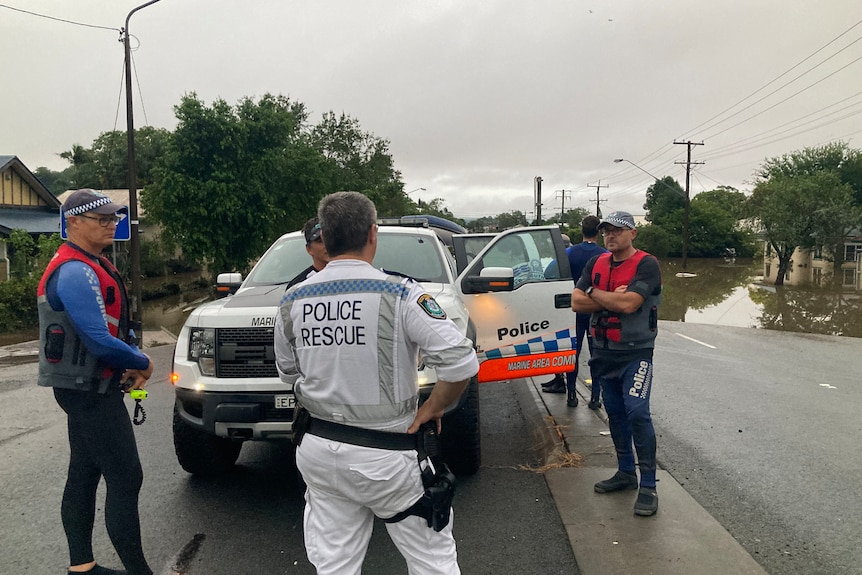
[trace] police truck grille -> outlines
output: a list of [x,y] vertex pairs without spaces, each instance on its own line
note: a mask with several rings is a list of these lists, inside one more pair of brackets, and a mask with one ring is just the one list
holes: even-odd
[[274,331],[272,327],[266,328],[222,328],[217,330],[217,377],[224,378],[277,378],[278,374],[275,366],[274,347]]

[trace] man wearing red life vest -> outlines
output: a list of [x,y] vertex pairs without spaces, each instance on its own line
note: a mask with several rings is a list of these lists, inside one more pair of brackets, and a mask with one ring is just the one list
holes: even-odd
[[[69,241],[60,247],[48,265],[38,287],[37,296],[40,326],[39,385],[53,388],[55,399],[68,417],[70,461],[61,509],[61,517],[69,546],[70,560],[69,574],[86,573],[93,575],[153,575],[142,552],[138,502],[143,474],[129,415],[123,401],[122,382],[135,389],[141,389],[152,374],[154,364],[137,347],[129,316],[128,298],[123,281],[115,267],[99,254],[113,242],[117,223],[122,219],[121,207],[104,195],[89,188],[71,193],[61,208]],[[105,520],[108,534],[126,570],[120,571],[103,567],[94,560],[92,541],[98,483],[104,477],[106,485]]]
[[[589,364],[594,382],[600,384],[618,461],[618,471],[614,476],[595,485],[595,492],[604,493],[640,488],[634,508],[635,515],[653,516],[659,507],[656,489],[656,437],[651,418],[649,404],[653,373],[653,350],[657,331],[658,309],[662,285],[660,267],[655,257],[633,246],[637,231],[633,216],[626,212],[618,211],[610,214],[601,221],[599,228],[609,253],[598,255],[588,262],[573,292],[572,310],[579,313],[591,313],[590,328],[594,343]],[[639,481],[635,469],[635,451],[640,474]]]

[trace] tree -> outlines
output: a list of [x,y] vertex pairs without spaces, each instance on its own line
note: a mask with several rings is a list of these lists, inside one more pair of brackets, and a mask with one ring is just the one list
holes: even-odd
[[815,232],[819,226],[820,210],[838,200],[840,196],[849,193],[849,187],[843,184],[835,173],[828,172],[793,176],[780,174],[756,185],[748,204],[750,216],[759,222],[779,261],[776,281],[776,285],[783,285],[784,277],[790,266],[793,253],[797,248],[812,249],[816,246],[817,240]]
[[700,193],[691,200],[689,224],[689,254],[694,257],[721,257],[731,252],[740,257],[750,257],[754,251],[754,240],[753,233],[739,225],[744,216],[743,208],[746,200],[746,195],[730,187],[722,187],[715,190]]
[[509,212],[499,214],[496,216],[497,226],[500,231],[510,228],[520,226],[526,226],[527,224],[526,216],[520,210],[514,210]]
[[808,148],[766,161],[756,173],[756,186],[747,204],[748,216],[762,224],[768,241],[778,255],[779,261],[776,285],[782,285],[795,248],[811,249],[823,246],[833,259],[833,281],[839,280],[844,240],[852,229],[862,224],[862,206],[856,202],[856,185],[862,184],[857,177],[859,154],[843,143],[834,143],[817,148]]
[[657,179],[646,191],[646,200],[643,207],[646,211],[646,220],[651,223],[661,225],[667,222],[668,218],[672,218],[676,212],[684,210],[685,200],[685,192],[674,178],[667,176],[661,179]]
[[38,254],[37,244],[33,238],[26,230],[20,229],[13,229],[10,233],[9,237],[7,241],[11,249],[10,251],[11,273],[13,277],[21,279],[29,277],[34,270],[34,259]]
[[[111,131],[100,134],[94,141],[88,154],[99,185],[93,186],[99,189],[122,189],[128,187],[128,137],[126,131]],[[135,130],[135,159],[138,186],[143,187],[152,182],[151,172],[164,153],[171,134],[168,130],[146,126]]]
[[71,188],[71,182],[68,178],[65,171],[53,171],[46,167],[39,167],[34,170],[34,174],[44,186],[56,196]]
[[335,166],[334,190],[357,191],[367,195],[374,203],[380,216],[399,216],[412,212],[414,204],[404,192],[399,172],[395,170],[393,160],[389,150],[389,142],[370,133],[362,131],[358,120],[343,113],[338,117],[331,111],[323,115],[321,122],[311,130],[311,144],[319,151]]
[[97,187],[97,176],[92,161],[91,151],[78,144],[73,144],[70,150],[62,152],[58,155],[67,161],[71,164],[69,172],[63,172],[67,177],[71,189],[90,188]]
[[291,190],[277,190],[276,186],[286,185],[289,148],[303,145],[300,131],[305,115],[304,107],[285,98],[266,95],[256,102],[246,98],[234,108],[219,98],[208,108],[194,93],[184,97],[175,109],[178,125],[166,148],[161,167],[154,169],[154,183],[143,190],[142,201],[149,217],[163,225],[163,237],[167,242],[181,245],[186,256],[199,263],[210,264],[215,272],[231,270],[246,271],[251,259],[261,254],[274,237],[274,224],[289,225],[295,230],[309,217],[308,204],[316,202],[326,189],[312,190],[312,197],[291,194]]

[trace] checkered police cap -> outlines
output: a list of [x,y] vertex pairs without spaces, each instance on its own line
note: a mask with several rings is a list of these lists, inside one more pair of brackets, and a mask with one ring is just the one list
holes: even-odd
[[614,226],[619,228],[636,229],[634,218],[630,213],[622,211],[617,211],[611,213],[600,221],[598,228],[600,230],[606,225]]
[[61,208],[62,212],[68,216],[76,216],[91,211],[100,214],[114,214],[123,209],[123,206],[113,203],[107,195],[92,189],[82,189],[74,191],[67,197]]

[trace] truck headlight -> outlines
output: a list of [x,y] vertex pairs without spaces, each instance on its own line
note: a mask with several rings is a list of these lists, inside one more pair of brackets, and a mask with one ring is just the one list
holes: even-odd
[[188,360],[198,363],[202,375],[209,376],[215,376],[215,330],[212,328],[191,328],[189,338]]

